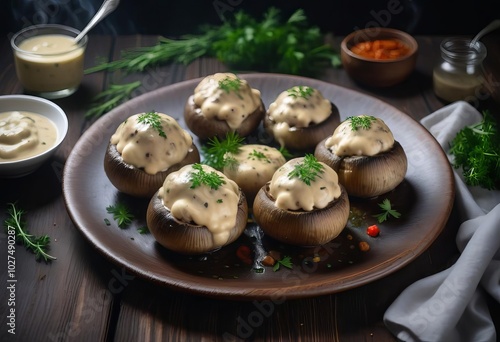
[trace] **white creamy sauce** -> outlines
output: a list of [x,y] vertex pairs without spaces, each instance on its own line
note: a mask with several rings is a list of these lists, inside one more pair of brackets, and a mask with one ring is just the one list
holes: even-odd
[[258,189],[260,188],[271,179],[275,171],[287,161],[278,149],[264,145],[254,144],[250,144],[241,146],[239,153],[226,155],[227,158],[228,156],[235,159],[235,163],[229,165],[224,168],[223,173],[239,184],[245,183],[250,185],[251,188]]
[[369,129],[359,127],[355,130],[352,129],[350,119],[343,121],[335,130],[332,136],[326,140],[325,145],[330,151],[338,156],[373,156],[391,149],[394,144],[394,138],[392,132],[382,119],[376,118],[372,121]]
[[180,126],[174,118],[162,113],[158,113],[161,124],[161,129],[166,137],[161,136],[158,130],[153,127],[149,124],[139,122],[140,116],[146,113],[139,113],[131,116],[119,125],[115,133],[111,136],[110,143],[116,146],[117,150],[121,155],[124,162],[131,165],[144,170],[147,174],[154,174],[166,170],[170,167],[182,161],[186,156],[192,147],[192,138],[190,134]]
[[193,172],[199,172],[188,165],[179,170],[168,175],[159,191],[159,197],[166,208],[169,208],[172,214],[177,220],[188,223],[193,223],[200,226],[206,226],[211,233],[215,244],[218,247],[223,246],[228,240],[230,235],[230,231],[235,227],[239,200],[239,187],[235,182],[229,179],[222,173],[206,165],[202,165],[204,171],[208,173],[214,172],[221,176],[225,183],[220,186],[215,190],[208,186],[203,184],[193,189],[191,180]]
[[339,198],[341,194],[341,190],[339,186],[337,173],[331,168],[324,163],[320,162],[323,167],[323,173],[308,185],[300,179],[296,177],[290,177],[289,175],[294,169],[297,164],[302,163],[304,158],[300,157],[289,161],[276,171],[271,180],[269,192],[275,201],[275,205],[280,208],[286,210],[297,210],[310,211],[324,208],[333,200]]
[[270,104],[267,114],[271,120],[275,123],[273,127],[273,135],[280,144],[283,145],[281,137],[290,130],[307,127],[312,124],[317,124],[322,122],[328,118],[331,113],[331,104],[330,100],[324,98],[322,94],[319,90],[310,87],[300,86],[296,86],[280,93],[274,102]]
[[46,117],[36,113],[19,111],[12,111],[0,113],[0,162],[5,161],[13,161],[25,159],[39,154],[53,147],[58,137],[57,129],[54,123]]
[[51,91],[74,87],[78,86],[83,76],[84,48],[75,44],[73,38],[65,35],[49,34],[29,38],[23,41],[19,44],[19,48],[27,53],[16,51],[15,56],[16,67],[17,73],[23,85],[30,90],[35,91]]
[[[229,127],[234,130],[240,127],[242,122],[261,105],[261,94],[259,90],[251,88],[247,81],[238,78],[235,74],[229,73],[218,73],[205,77],[197,86],[194,91],[194,102],[196,107],[200,108],[201,114],[210,119],[216,119],[226,121]],[[220,87],[220,82],[224,82],[228,80],[235,82],[240,82],[239,90],[225,90]]]

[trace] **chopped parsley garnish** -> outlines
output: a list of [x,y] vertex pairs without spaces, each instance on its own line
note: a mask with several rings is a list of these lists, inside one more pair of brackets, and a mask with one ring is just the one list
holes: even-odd
[[167,137],[163,129],[160,115],[156,112],[155,111],[151,111],[151,112],[140,114],[138,117],[138,122],[141,123],[148,125],[157,131],[160,136],[164,138],[168,138]]
[[233,78],[228,76],[221,80],[220,80],[218,85],[220,89],[222,89],[224,92],[229,93],[232,91],[238,95],[240,97],[239,91],[242,83],[241,79],[237,78]]
[[370,129],[372,122],[376,120],[376,118],[372,116],[368,116],[362,115],[364,116],[352,116],[345,119],[350,121],[352,131],[355,131],[359,129],[359,128],[366,129],[366,130]]
[[287,90],[288,95],[293,98],[296,99],[299,97],[301,97],[305,99],[307,99],[313,94],[314,90],[313,88],[306,86],[297,86]]
[[399,218],[401,215],[397,210],[393,209],[390,200],[386,198],[382,201],[384,202],[378,204],[379,206],[382,210],[382,212],[376,215],[373,216],[377,219],[380,224],[381,223],[387,220],[389,215],[394,217],[395,218]]
[[302,162],[296,164],[293,169],[288,175],[289,178],[294,178],[294,177],[298,178],[306,184],[309,185],[322,173],[324,172],[324,168],[322,164],[311,154],[306,154],[304,157]]
[[207,172],[203,169],[202,165],[198,163],[192,165],[192,169],[197,170],[191,173],[191,182],[192,184],[190,188],[194,189],[202,185],[206,185],[212,189],[217,190],[221,185],[226,183],[222,177],[222,176],[215,172],[216,171]]
[[266,155],[265,154],[254,149],[250,154],[249,152],[249,157],[258,159],[259,160],[266,161],[264,162],[270,163],[270,161]]

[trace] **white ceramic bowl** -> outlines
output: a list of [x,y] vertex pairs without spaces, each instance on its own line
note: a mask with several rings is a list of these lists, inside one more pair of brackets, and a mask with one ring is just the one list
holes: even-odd
[[66,136],[68,129],[68,120],[64,111],[57,105],[51,101],[38,97],[26,95],[4,95],[0,97],[0,113],[12,111],[22,111],[33,112],[44,116],[51,120],[56,126],[58,135],[55,144],[48,150],[32,157],[16,161],[0,161],[0,178],[6,178],[21,177],[33,172],[38,169],[41,165],[51,157],[60,145]]

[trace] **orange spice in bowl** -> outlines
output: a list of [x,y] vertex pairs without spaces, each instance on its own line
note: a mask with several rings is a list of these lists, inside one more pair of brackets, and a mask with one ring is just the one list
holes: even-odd
[[367,58],[371,58],[381,60],[395,59],[406,56],[410,53],[409,47],[400,41],[395,39],[378,39],[371,41],[359,42],[351,47],[351,51],[359,55]]

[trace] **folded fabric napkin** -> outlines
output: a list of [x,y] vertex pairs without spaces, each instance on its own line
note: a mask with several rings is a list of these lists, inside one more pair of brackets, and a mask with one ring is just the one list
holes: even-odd
[[[387,328],[401,341],[456,342],[464,341],[493,342],[497,340],[497,334],[486,301],[486,290],[496,301],[500,302],[500,191],[491,191],[478,187],[470,187],[466,185],[459,170],[454,170],[456,187],[456,204],[462,217],[456,239],[457,247],[461,253],[456,263],[446,270],[418,281],[406,288],[385,312],[384,321]],[[446,106],[424,118],[421,122],[436,139],[447,154],[450,143],[458,132],[464,127],[481,121],[482,115],[467,102],[459,101]],[[452,157],[448,154],[450,161]]]

